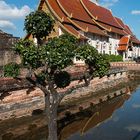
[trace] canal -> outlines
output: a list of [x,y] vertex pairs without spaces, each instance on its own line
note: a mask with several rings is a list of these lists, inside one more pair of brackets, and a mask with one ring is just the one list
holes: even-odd
[[[59,137],[58,135],[59,140],[140,140],[140,86],[130,86],[116,91],[111,94],[107,101],[103,101],[96,105],[91,103],[92,99],[89,99],[89,105],[90,104],[88,108],[84,109],[78,106],[79,112],[74,113],[70,112],[65,113],[65,116],[59,117],[58,124],[58,128]],[[47,140],[47,124],[45,116],[46,115],[40,114],[28,117],[17,119],[13,119],[6,121],[0,123],[0,140]],[[76,110],[76,106],[74,106],[74,110]],[[87,103],[88,101],[86,101],[86,105]]]
[[[127,93],[128,95],[126,96],[122,95],[118,101],[117,99],[115,104],[114,102],[111,106],[113,107],[114,105],[114,110],[111,110],[111,107],[107,109],[110,109],[108,110],[103,110],[107,112],[102,112],[101,110],[102,115],[98,114],[96,120],[94,115],[89,121],[90,122],[87,121],[88,124],[84,124],[86,125],[80,130],[82,131],[76,132],[74,133],[67,138],[67,140],[140,140],[140,88],[138,87],[137,89],[130,94],[130,98],[129,95],[129,93]],[[98,119],[100,119],[99,123],[94,124],[97,120]],[[105,113],[108,113],[108,115],[105,119],[104,117],[106,116]],[[124,102],[122,101],[125,100]]]

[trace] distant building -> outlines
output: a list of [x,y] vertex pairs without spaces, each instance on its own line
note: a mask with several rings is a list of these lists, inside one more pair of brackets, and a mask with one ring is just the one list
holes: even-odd
[[19,56],[16,55],[14,51],[13,53],[12,46],[20,39],[17,37],[13,37],[13,35],[6,33],[1,30],[0,31],[0,67],[4,66],[4,65],[9,63],[12,62],[18,62],[20,61]]
[[[112,54],[117,55],[119,54],[123,56],[123,60],[131,60],[136,57],[140,56],[140,42],[133,33],[129,27],[129,26],[124,23],[120,18],[116,17],[114,17],[111,11],[97,4],[92,2],[89,0],[40,0],[39,7],[38,5],[38,10],[42,10],[46,12],[46,13],[50,13],[54,18],[56,22],[55,27],[55,32],[52,32],[52,33],[49,37],[59,36],[60,35],[66,32],[67,32],[73,35],[78,38],[82,42],[80,43],[85,43],[87,42],[98,50],[99,53],[106,54]],[[26,37],[31,38],[31,34]]]

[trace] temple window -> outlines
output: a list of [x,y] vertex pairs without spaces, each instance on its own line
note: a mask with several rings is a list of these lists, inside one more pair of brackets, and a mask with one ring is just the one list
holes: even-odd
[[96,49],[99,49],[99,45],[96,45]]

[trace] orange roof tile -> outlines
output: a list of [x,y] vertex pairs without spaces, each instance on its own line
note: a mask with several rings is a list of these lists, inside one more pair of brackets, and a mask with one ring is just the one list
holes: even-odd
[[81,20],[86,22],[93,23],[92,19],[91,18],[85,10],[81,4],[79,0],[67,0],[67,3],[66,0],[57,0],[58,3],[61,8],[65,14],[71,18],[73,18]]
[[129,43],[130,37],[131,36],[124,36],[120,39],[119,44],[120,45],[127,45]]
[[95,3],[92,2],[88,0],[80,0],[83,6],[84,8],[85,6],[85,9],[92,17],[98,21],[100,21],[104,23],[106,23],[112,26],[114,26],[118,28],[122,28],[116,21],[111,12],[111,11],[105,8],[95,4]]
[[66,15],[64,13],[61,9],[56,1],[57,0],[47,0],[47,2],[46,0],[47,4],[51,11],[56,17],[57,19],[58,17],[58,21],[59,19],[62,23],[62,21],[67,22],[69,22],[67,19]]
[[120,26],[121,26],[124,30],[125,26],[123,22],[120,18],[116,17],[115,18],[116,20]]
[[111,26],[104,23],[100,23],[100,25],[106,27],[106,28],[110,28],[110,32],[118,33],[118,34],[122,35],[126,35],[126,34],[123,29],[116,28],[112,26],[111,28]]
[[126,24],[124,29],[129,35],[134,36],[134,35],[128,25],[127,26]]
[[119,45],[118,49],[116,50],[121,51],[126,51],[127,50],[130,38],[130,34],[129,36],[123,36],[120,40],[118,45]]

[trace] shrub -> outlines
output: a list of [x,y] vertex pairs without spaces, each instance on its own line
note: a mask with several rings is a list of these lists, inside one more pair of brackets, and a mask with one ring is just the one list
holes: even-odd
[[7,77],[17,77],[18,76],[20,72],[20,68],[18,64],[14,63],[10,63],[4,66],[4,76]]
[[114,54],[111,55],[105,54],[106,59],[110,62],[116,62],[123,61],[123,57],[120,55],[112,55]]

